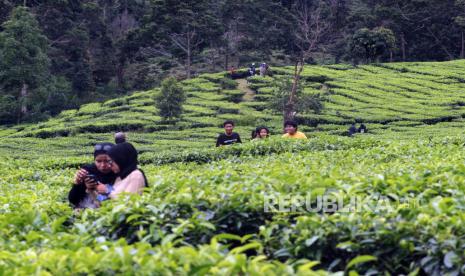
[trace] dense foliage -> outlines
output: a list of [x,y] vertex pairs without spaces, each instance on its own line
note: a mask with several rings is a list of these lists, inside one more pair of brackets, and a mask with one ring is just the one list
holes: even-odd
[[52,114],[56,113],[69,106],[69,89],[63,82],[63,80],[50,74],[50,60],[48,56],[48,42],[46,37],[42,34],[37,21],[32,14],[31,15],[25,7],[18,7],[12,12],[11,19],[4,23],[4,31],[0,33],[0,86],[2,110],[0,116],[0,123],[7,123],[13,121],[19,122],[34,117],[41,117],[43,113]]
[[[421,273],[431,274],[460,273],[463,262],[463,190],[461,186],[463,175],[462,149],[465,142],[462,138],[406,141],[402,142],[384,142],[371,138],[340,138],[322,137],[303,143],[287,143],[285,152],[274,148],[282,146],[280,141],[270,141],[256,147],[269,147],[269,152],[252,151],[253,145],[247,145],[240,155],[200,165],[181,163],[166,166],[144,165],[152,186],[141,197],[125,198],[107,203],[97,211],[90,210],[73,215],[66,202],[66,192],[74,169],[54,169],[40,162],[30,160],[27,167],[23,161],[2,160],[2,183],[0,208],[0,271],[4,274],[28,274],[40,272],[54,274],[86,273],[105,274],[136,272],[140,274],[166,273],[175,274],[230,274],[243,273],[276,275],[300,273],[310,275],[313,270],[321,269],[333,272],[355,271],[371,274],[386,272],[394,274]],[[391,207],[375,211],[369,208],[350,213],[342,212],[264,212],[264,197],[272,195],[307,195],[334,195],[346,200],[354,196],[374,198],[386,197]],[[407,205],[403,199],[415,199],[416,205]],[[449,156],[446,164],[443,160],[444,155]]]
[[[161,92],[158,88],[62,112],[58,116],[39,124],[24,124],[0,129],[0,247],[0,274],[11,275],[95,274],[100,275],[128,274],[151,275],[325,275],[333,273],[353,275],[362,274],[459,275],[464,273],[465,203],[463,149],[465,65],[463,61],[438,63],[392,63],[354,67],[345,65],[310,66],[302,72],[302,95],[322,95],[325,107],[319,114],[307,109],[297,116],[301,129],[311,138],[306,141],[287,141],[280,138],[282,119],[270,106],[276,81],[294,71],[292,67],[274,68],[272,76],[250,78],[249,82],[225,80],[225,73],[208,74],[178,83],[186,94],[183,117],[174,125],[166,124],[154,107],[154,97]],[[151,184],[142,196],[125,197],[104,203],[101,209],[73,213],[66,198],[75,171],[81,165],[92,161],[92,145],[98,141],[111,141],[113,131],[128,130],[128,138],[140,151],[140,162]],[[290,196],[300,199],[310,196],[311,207],[316,207],[318,196],[331,196],[347,204],[355,197],[367,201],[356,210],[335,209],[327,210],[299,209],[278,212],[280,197],[285,208],[290,204]],[[233,118],[245,144],[214,149],[214,140],[224,120]],[[248,141],[247,135],[259,123],[268,126],[273,133],[268,141]],[[349,123],[364,121],[369,133],[344,138]]]
[[[463,75],[465,64],[462,60],[439,63],[390,63],[355,67],[346,65],[310,66],[302,73],[302,96],[307,95],[320,98],[324,108],[318,113],[310,109],[303,109],[296,115],[303,132],[313,132],[315,136],[324,133],[344,135],[349,125],[354,122],[367,124],[370,134],[397,137],[453,135],[462,133],[462,127],[465,110],[464,97],[465,85]],[[190,148],[194,140],[199,147],[211,144],[224,120],[235,119],[240,134],[244,137],[249,137],[250,131],[258,125],[269,126],[273,134],[282,133],[282,115],[274,109],[276,85],[294,71],[291,67],[275,67],[273,77],[251,77],[247,86],[245,80],[225,81],[226,73],[204,74],[196,78],[179,82],[186,95],[182,120],[173,125],[163,120],[155,107],[154,96],[160,94],[159,88],[133,94],[103,102],[84,105],[77,109],[68,110],[45,122],[36,124],[14,126],[0,130],[1,135],[15,144],[29,144],[27,137],[48,138],[80,135],[86,139],[94,133],[108,133],[121,130],[137,132],[137,136],[144,140],[155,141],[168,145],[173,141],[173,136],[182,136],[172,144],[177,146],[186,145]]]
[[[189,1],[167,0],[160,1],[146,0],[129,1],[125,0],[75,0],[53,1],[1,0],[0,5],[0,31],[3,38],[24,40],[20,36],[31,32],[43,38],[35,47],[40,47],[40,52],[19,52],[23,48],[31,47],[31,42],[23,41],[20,48],[15,48],[13,44],[2,42],[0,47],[9,58],[31,57],[25,65],[18,63],[11,67],[3,57],[0,62],[5,62],[1,73],[9,76],[0,78],[0,106],[13,106],[10,110],[0,109],[1,123],[9,123],[21,120],[37,120],[49,115],[53,115],[64,109],[97,99],[108,99],[129,91],[153,88],[167,75],[176,75],[184,78],[206,72],[218,71],[233,66],[242,67],[252,62],[266,62],[273,66],[288,65],[294,62],[302,37],[299,18],[305,5],[311,12],[318,11],[319,24],[326,27],[318,41],[319,45],[308,59],[308,63],[325,63],[387,61],[450,60],[465,57],[464,1],[442,0],[401,1],[397,0],[314,0],[310,1],[292,0],[205,0]],[[28,77],[29,97],[17,95],[20,89],[11,78],[19,67],[27,71],[34,70],[34,76]],[[18,22],[28,31],[22,33],[10,27]],[[23,114],[17,110],[18,97],[23,104]],[[19,9],[29,19],[17,20]]]

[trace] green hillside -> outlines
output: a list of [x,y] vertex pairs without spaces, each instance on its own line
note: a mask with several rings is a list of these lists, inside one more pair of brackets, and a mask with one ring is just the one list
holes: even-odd
[[[188,96],[182,120],[175,125],[163,124],[154,106],[155,89],[99,103],[84,105],[78,110],[67,110],[50,120],[34,125],[18,125],[0,130],[0,260],[0,275],[113,275],[117,274],[166,275],[316,275],[336,274],[436,275],[464,273],[465,223],[465,167],[463,161],[465,98],[465,60],[440,63],[395,63],[353,67],[346,65],[308,66],[303,73],[305,93],[318,93],[324,98],[324,108],[320,114],[300,114],[301,129],[311,138],[307,141],[285,141],[281,139],[282,117],[269,109],[266,100],[271,95],[274,82],[292,72],[293,68],[273,68],[273,77],[254,77],[249,80],[253,96],[241,80],[237,83],[225,78],[225,73],[207,74],[181,82]],[[92,161],[92,145],[98,141],[111,141],[113,133],[123,129],[140,152],[141,164],[151,185],[142,196],[105,202],[102,208],[74,214],[66,198],[75,171],[81,164]],[[314,208],[317,196],[329,196],[347,204],[354,198],[369,199],[363,208],[349,211],[296,209],[282,212],[265,210],[265,206],[279,207],[279,198],[302,198],[309,196]],[[214,149],[214,141],[225,119],[235,119],[239,133],[246,139],[256,125],[268,125],[274,137],[267,141],[251,142],[226,148]],[[350,122],[365,122],[370,132],[352,138],[345,135]]]
[[[43,141],[29,138],[55,138],[45,140],[47,146],[57,144],[59,150],[63,149],[59,144],[71,141],[79,145],[89,145],[97,139],[109,139],[111,133],[120,130],[129,131],[132,141],[142,144],[146,151],[176,148],[206,147],[212,145],[223,121],[227,119],[235,119],[239,131],[244,137],[248,137],[251,130],[258,125],[268,125],[274,135],[282,132],[282,120],[280,114],[272,113],[267,106],[266,100],[272,92],[274,80],[292,73],[292,68],[273,68],[273,78],[254,77],[250,81],[249,87],[257,94],[251,99],[243,100],[244,92],[233,82],[225,80],[226,73],[206,74],[194,79],[183,81],[182,85],[188,94],[183,120],[174,126],[162,124],[154,105],[153,98],[158,89],[137,93],[105,102],[84,105],[78,110],[66,110],[55,118],[39,124],[18,126],[0,130],[0,138],[9,146],[0,148],[8,151],[12,148],[25,149],[30,143],[32,152]],[[461,134],[462,123],[465,116],[465,61],[459,61],[436,63],[395,63],[353,67],[345,65],[321,66],[308,66],[303,73],[305,93],[318,93],[324,96],[324,111],[320,114],[300,114],[303,130],[311,135],[331,134],[344,135],[350,123],[357,121],[367,123],[371,135],[387,137],[406,137],[432,135],[446,135]],[[80,148],[72,147],[79,152]]]

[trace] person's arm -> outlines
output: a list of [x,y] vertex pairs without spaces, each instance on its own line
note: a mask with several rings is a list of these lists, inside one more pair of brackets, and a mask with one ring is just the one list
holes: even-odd
[[239,134],[237,134],[237,143],[242,143],[241,139]]
[[87,169],[81,168],[80,170],[76,172],[71,190],[69,191],[68,198],[69,202],[75,206],[77,206],[82,200],[86,195],[86,187],[84,184],[84,180],[88,173]]
[[85,168],[81,168],[80,170],[76,172],[74,180],[74,184],[77,185],[81,184],[83,183],[85,178],[88,174],[88,172]]
[[90,166],[85,167],[81,168],[76,174],[74,180],[74,184],[77,185],[85,185],[87,189],[95,189],[95,188],[98,183],[92,178],[88,178],[89,172],[93,172],[92,167]]
[[99,201],[103,201],[109,199],[109,194],[114,190],[112,186],[113,185],[99,183],[97,186],[96,190],[98,194],[97,199]]

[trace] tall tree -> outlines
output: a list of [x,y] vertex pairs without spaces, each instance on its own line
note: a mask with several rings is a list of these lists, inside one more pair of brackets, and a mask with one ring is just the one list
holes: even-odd
[[19,122],[28,112],[29,105],[28,98],[36,91],[42,87],[47,86],[50,81],[50,73],[49,69],[50,61],[47,55],[48,44],[47,39],[43,34],[36,19],[29,11],[27,7],[17,7],[13,11],[9,20],[3,24],[4,31],[0,33],[0,83],[4,91],[12,91],[7,93],[13,95],[21,104],[20,108],[17,112],[17,121]]
[[329,29],[329,23],[325,19],[323,14],[327,6],[325,1],[314,1],[298,0],[293,11],[295,26],[293,35],[294,35],[295,50],[294,55],[294,74],[290,93],[287,102],[284,107],[284,120],[291,120],[295,117],[298,97],[298,89],[300,82],[302,72],[307,61],[314,56],[315,52],[321,49],[322,45],[321,44],[323,38],[327,33]]
[[454,19],[454,22],[459,26],[461,33],[460,53],[460,57],[461,59],[465,58],[465,0],[456,0],[455,3],[458,9],[459,13]]
[[367,64],[374,61],[379,62],[381,56],[387,53],[392,53],[392,50],[395,45],[395,38],[394,34],[391,30],[386,28],[381,27],[371,30],[364,28],[356,31],[351,40],[349,44],[350,51],[354,58],[363,58]]
[[167,0],[155,1],[152,10],[151,21],[147,31],[153,32],[157,41],[155,41],[155,47],[151,47],[155,53],[169,58],[185,69],[185,76],[190,79],[192,72],[192,64],[195,57],[207,44],[211,35],[217,28],[218,23],[209,8],[210,0],[191,0],[185,1]]
[[225,68],[229,67],[229,59],[232,58],[239,64],[259,60],[268,61],[274,50],[279,50],[288,49],[292,44],[291,36],[293,27],[292,22],[292,15],[289,9],[285,8],[281,2],[276,0],[259,0],[255,1],[241,0],[228,0],[224,2],[221,15],[221,21],[224,31],[221,40],[223,43],[223,52],[225,56]]

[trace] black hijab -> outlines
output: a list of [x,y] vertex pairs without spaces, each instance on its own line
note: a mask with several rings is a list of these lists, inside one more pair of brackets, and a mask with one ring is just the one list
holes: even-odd
[[[113,146],[109,151],[108,154],[113,161],[119,166],[120,171],[117,175],[122,179],[126,178],[129,174],[138,169],[137,167],[138,163],[138,155],[137,151],[132,144],[125,142]],[[148,184],[144,171],[140,170],[144,177],[146,188]]]

